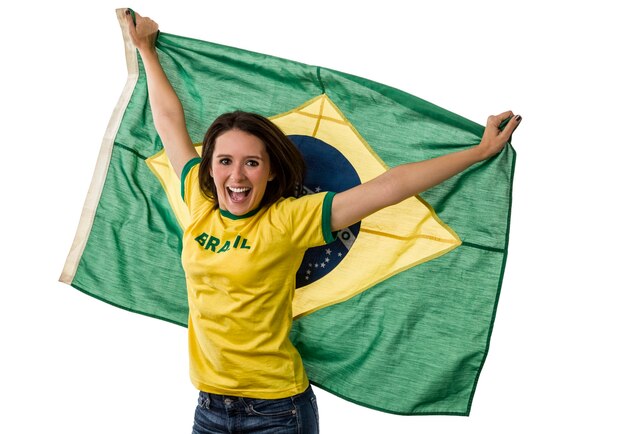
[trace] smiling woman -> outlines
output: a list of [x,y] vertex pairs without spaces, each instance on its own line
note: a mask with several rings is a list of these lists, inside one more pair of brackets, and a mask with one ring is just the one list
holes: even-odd
[[[143,60],[154,123],[173,168],[181,181],[183,198],[191,218],[183,236],[182,262],[186,277],[189,305],[189,348],[191,381],[201,391],[194,424],[194,433],[241,432],[229,424],[241,417],[245,425],[254,423],[255,430],[245,432],[318,433],[317,406],[301,357],[290,339],[297,272],[307,249],[334,241],[333,234],[384,208],[397,204],[500,152],[522,119],[509,111],[490,117],[480,144],[432,159],[398,166],[339,193],[321,192],[300,196],[304,178],[304,159],[294,144],[274,123],[260,115],[238,111],[219,116],[206,131],[200,159],[187,130],[183,108],[160,63],[155,46],[158,27],[152,20],[136,15],[136,25],[127,11],[129,33]],[[266,413],[257,412],[248,404],[253,399],[257,408],[273,408]]]
[[203,141],[202,160],[200,164],[200,183],[202,190],[209,199],[217,200],[213,205],[240,216],[276,201],[282,197],[297,195],[301,192],[304,177],[305,165],[303,158],[293,144],[274,123],[257,114],[236,111],[219,116],[208,129]]
[[220,208],[225,209],[237,216],[243,215],[259,207],[264,196],[267,184],[271,180],[270,161],[263,142],[254,136],[239,130],[231,130],[220,136],[216,141],[214,153],[211,159],[211,167],[210,174],[216,187],[218,201]]

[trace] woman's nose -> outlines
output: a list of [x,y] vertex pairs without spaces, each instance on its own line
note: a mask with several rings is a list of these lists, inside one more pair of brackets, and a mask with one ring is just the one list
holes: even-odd
[[243,166],[239,165],[232,165],[233,169],[231,173],[231,178],[236,181],[244,180],[245,176],[245,175]]

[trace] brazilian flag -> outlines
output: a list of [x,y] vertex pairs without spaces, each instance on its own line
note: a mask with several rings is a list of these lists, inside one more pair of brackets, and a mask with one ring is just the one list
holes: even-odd
[[[468,415],[479,374],[486,357],[506,260],[515,151],[509,144],[498,156],[476,165],[431,190],[383,210],[338,233],[335,243],[308,250],[297,274],[292,340],[302,355],[311,383],[350,401],[389,413]],[[308,166],[304,192],[341,191],[364,182],[401,163],[432,158],[479,144],[484,127],[397,89],[341,72],[160,32],[156,46],[162,64],[185,109],[187,124],[192,140],[200,143],[209,124],[221,113],[238,109],[260,113],[275,122],[300,149]],[[180,262],[181,237],[189,217],[180,197],[180,184],[171,167],[152,122],[144,68],[129,38],[123,8],[117,11],[124,38],[129,77],[103,139],[100,156],[75,238],[60,280],[92,296],[124,309],[186,326],[188,310],[184,275]]]

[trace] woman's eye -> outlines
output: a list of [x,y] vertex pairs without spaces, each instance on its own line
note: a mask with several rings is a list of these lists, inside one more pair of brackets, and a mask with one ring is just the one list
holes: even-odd
[[254,160],[250,160],[245,163],[249,166],[255,167],[259,165],[260,164],[256,161]]
[[224,165],[228,165],[230,162],[230,160],[226,158],[224,158],[219,160],[219,164]]

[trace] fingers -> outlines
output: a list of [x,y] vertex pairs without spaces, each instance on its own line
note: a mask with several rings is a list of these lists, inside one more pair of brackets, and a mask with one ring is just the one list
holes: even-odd
[[133,16],[129,9],[127,9],[126,12],[126,19],[128,27],[128,29],[131,40],[136,47],[137,45],[137,31]]
[[513,112],[509,110],[510,111],[506,111],[498,115],[492,116],[495,117],[498,122],[499,123],[500,123],[510,118],[513,114]]
[[[491,157],[500,152],[508,141],[510,141],[510,137],[521,121],[521,115],[514,116],[513,111],[506,111],[497,115],[493,115],[488,117],[485,129],[482,137],[477,149],[481,161]],[[501,130],[501,125],[506,121],[506,126]]]
[[506,111],[497,115],[492,115],[488,117],[486,126],[488,127],[495,128],[497,132],[498,131],[500,127],[501,124],[508,119],[510,119],[514,112],[510,111]]
[[[489,116],[481,141],[478,147],[481,151],[483,159],[488,158],[500,152],[506,143],[510,141],[511,136],[520,123],[522,119],[521,115],[516,115],[511,111],[507,111],[496,115]],[[503,128],[502,126],[506,121],[506,125]]]
[[[130,26],[131,23],[134,28],[135,23],[135,19],[134,18],[133,13],[130,9],[126,9],[125,13],[126,15],[126,19]],[[138,14],[135,12],[134,14],[137,16]]]
[[129,10],[126,10],[126,20],[129,25],[129,27],[134,27],[134,21],[131,14]]
[[[507,141],[513,132],[517,127],[521,121],[521,116],[519,115],[514,116],[514,113],[511,111],[506,111],[497,115],[489,116],[487,121],[486,128],[490,130],[490,134],[494,134],[498,136]],[[506,125],[502,129],[502,124],[506,121]]]
[[125,14],[131,18],[134,22],[137,19],[143,18],[139,13],[135,11],[130,9],[126,9]]
[[503,130],[501,134],[504,136],[506,141],[508,141],[516,128],[518,127],[522,119],[521,115],[516,115],[509,121]]
[[155,40],[158,33],[158,24],[148,17],[144,17],[137,13],[128,9],[125,11],[130,37],[135,47],[141,51],[146,48],[150,48],[154,46]]
[[132,15],[128,9],[126,11],[126,19],[128,27],[129,34],[131,39],[134,45],[135,44],[136,46],[136,41],[137,37],[135,24]]
[[126,18],[128,22],[131,27],[138,27],[148,25],[156,25],[156,23],[148,17],[144,17],[135,11],[131,11],[130,9],[126,9]]
[[505,143],[511,140],[511,136],[522,120],[522,117],[519,115],[513,116],[513,112],[504,112],[510,115],[502,121],[508,120],[506,126],[499,133],[499,139],[504,143]]

